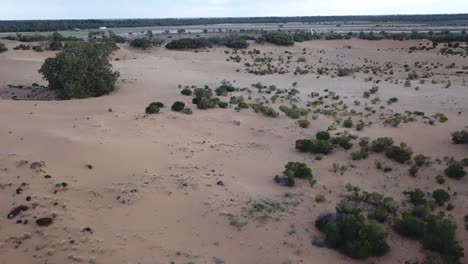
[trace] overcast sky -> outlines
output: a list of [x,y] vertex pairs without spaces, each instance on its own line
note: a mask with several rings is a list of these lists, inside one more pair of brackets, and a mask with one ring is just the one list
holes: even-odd
[[391,14],[424,14],[447,13],[468,13],[468,0],[137,0],[132,1],[126,0],[76,0],[72,1],[64,0],[1,0],[0,20],[23,19],[78,19],[101,18],[162,18],[173,17],[177,18],[186,17],[234,17],[257,16],[289,16],[342,15],[368,15]]

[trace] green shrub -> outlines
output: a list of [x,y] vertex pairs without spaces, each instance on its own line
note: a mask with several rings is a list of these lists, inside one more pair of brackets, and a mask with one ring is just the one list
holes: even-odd
[[0,43],[0,53],[2,53],[8,51],[8,49],[4,43]]
[[154,104],[158,106],[160,108],[164,108],[165,105],[161,102],[155,102]]
[[280,106],[279,109],[283,112],[289,117],[293,119],[297,119],[301,117],[301,116],[305,116],[310,112],[306,109],[305,109],[294,106],[290,108],[286,106]]
[[422,190],[418,189],[413,189],[415,190],[407,191],[402,192],[408,197],[410,201],[414,206],[423,205],[427,203],[427,201],[425,198],[426,195],[425,194]]
[[160,46],[162,43],[162,41],[160,40],[145,38],[137,38],[130,41],[130,46],[137,48],[145,49],[149,48],[153,46]]
[[333,145],[329,141],[325,140],[319,140],[315,139],[311,140],[307,139],[301,139],[296,141],[296,149],[302,152],[308,152],[316,154],[322,154],[326,155],[330,153],[333,149]]
[[316,138],[318,140],[329,140],[331,137],[329,132],[325,131],[319,131],[318,133],[317,131]]
[[347,134],[345,134],[335,137],[334,136],[331,140],[334,145],[338,145],[346,150],[351,149],[353,145],[351,142],[352,138],[351,136]]
[[351,152],[351,156],[353,160],[360,160],[368,158],[369,154],[367,150],[362,149],[361,150],[353,152],[352,154]]
[[238,108],[241,109],[245,109],[249,108],[248,104],[244,102],[240,102],[238,105]]
[[455,236],[456,226],[452,219],[447,218],[442,215],[430,215],[425,221],[425,232],[422,238],[422,243],[424,248],[430,250],[434,251],[439,253],[446,263],[461,263],[460,259],[464,256],[463,249],[460,245]]
[[422,167],[430,158],[422,154],[421,154],[414,156],[414,160],[417,166]]
[[285,175],[289,177],[300,178],[308,178],[312,177],[312,172],[310,168],[304,163],[296,162],[289,162],[289,163],[285,165],[285,169],[284,174]]
[[442,189],[438,189],[434,191],[433,190],[432,196],[435,200],[436,202],[439,206],[443,206],[444,204],[450,200],[450,194],[444,190]]
[[389,213],[386,208],[382,207],[383,206],[380,206],[376,207],[373,213],[368,216],[371,218],[377,220],[377,221],[382,223],[386,221],[388,219]]
[[388,148],[385,152],[385,153],[387,157],[396,161],[400,163],[403,163],[411,159],[412,153],[413,153],[411,149],[404,144],[400,144],[400,146],[392,146]]
[[458,131],[454,132],[451,134],[453,143],[456,144],[468,144],[468,131],[462,130],[463,131]]
[[424,225],[424,221],[423,221],[416,217],[409,214],[403,214],[402,218],[397,220],[394,226],[394,227],[398,234],[407,237],[414,239],[421,239],[425,231]]
[[181,93],[182,94],[187,96],[191,96],[193,92],[192,91],[191,89],[187,88],[186,88],[182,90]]
[[167,50],[168,49],[193,49],[208,48],[206,47],[210,48],[214,45],[207,39],[203,38],[192,38],[194,39],[188,38],[183,38],[181,39],[173,40],[166,45]]
[[184,103],[180,101],[175,101],[177,102],[174,102],[171,108],[173,111],[180,112],[183,110],[184,110],[185,106],[185,103]]
[[158,105],[155,103],[150,103],[148,107],[145,110],[146,114],[155,114],[159,113],[160,109]]
[[223,108],[227,108],[229,104],[226,102],[219,102],[218,105],[219,107],[225,109]]
[[348,120],[343,121],[343,127],[348,128],[352,128],[353,126],[353,121],[350,119],[346,119]]
[[63,51],[59,52],[54,58],[47,58],[43,64],[39,71],[49,83],[49,89],[61,90],[66,98],[81,98],[101,96],[114,90],[115,84],[119,76],[119,72],[114,72],[110,63],[111,50],[107,46],[100,44],[84,42],[69,43],[64,47]]
[[303,128],[308,128],[310,124],[310,121],[306,120],[300,120],[297,122],[300,127]]
[[251,104],[251,108],[257,113],[262,113],[266,116],[272,117],[276,117],[279,116],[279,113],[272,108],[261,104],[256,103],[258,104]]
[[464,178],[462,177],[466,176],[467,172],[466,172],[461,164],[457,162],[453,162],[455,163],[451,163],[444,171],[447,176],[452,178],[459,179]]
[[336,249],[350,257],[358,259],[365,259],[374,256],[383,256],[389,252],[389,247],[386,241],[387,235],[379,225],[366,223],[364,216],[358,213],[341,213],[322,215],[316,220],[315,225],[325,236],[325,241],[328,247]]
[[375,152],[379,153],[384,151],[388,148],[394,144],[394,142],[392,138],[387,137],[383,137],[381,138],[377,138],[377,139],[372,141],[370,147],[373,152]]
[[412,165],[409,170],[410,175],[414,177],[416,176],[418,172],[420,167],[417,165]]
[[265,41],[276,45],[285,46],[293,46],[295,41],[294,40],[293,36],[287,33],[279,32],[273,32],[263,35],[263,37],[265,40]]

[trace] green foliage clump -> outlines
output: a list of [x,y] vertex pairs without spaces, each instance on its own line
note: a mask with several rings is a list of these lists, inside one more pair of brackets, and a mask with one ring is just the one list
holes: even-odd
[[468,131],[464,130],[460,131],[453,132],[452,135],[451,133],[453,143],[456,144],[468,144]]
[[119,77],[119,72],[113,71],[110,61],[111,50],[106,46],[101,44],[84,42],[76,42],[72,43],[67,43],[62,51],[57,54],[54,58],[47,58],[43,64],[39,71],[49,83],[49,89],[62,90],[65,98],[83,98],[100,96],[109,93],[114,90],[115,83]]
[[163,41],[154,39],[146,38],[137,38],[130,41],[130,46],[137,48],[146,49],[155,46],[159,46],[163,43],[161,42]]
[[266,42],[281,46],[293,46],[295,42],[293,36],[290,34],[282,32],[273,32],[263,35],[263,38]]
[[415,164],[411,166],[409,170],[410,175],[414,177],[416,176],[419,171],[420,167],[416,164]]
[[352,154],[351,152],[351,156],[353,160],[360,160],[368,158],[369,154],[367,150],[363,149],[361,149],[361,150],[353,152]]
[[427,215],[422,217],[416,216],[413,214],[404,214],[401,219],[397,220],[394,226],[395,230],[401,235],[412,239],[419,240],[423,246],[424,249],[433,251],[439,253],[442,259],[447,263],[461,264],[461,258],[464,256],[463,249],[455,238],[456,225],[451,219],[446,217],[442,214],[436,215]]
[[371,142],[370,149],[374,152],[375,152],[379,153],[384,151],[388,148],[394,144],[394,142],[392,138],[386,137],[382,137],[376,139]]
[[400,163],[403,163],[411,159],[412,154],[413,152],[412,151],[409,147],[402,143],[400,146],[392,146],[386,149],[385,153],[387,157],[396,161]]
[[181,39],[173,40],[166,45],[167,50],[168,49],[180,49],[178,50],[187,49],[191,49],[210,48],[214,45],[208,40],[204,38],[183,38]]
[[321,140],[329,140],[331,137],[330,133],[326,131],[319,131],[318,133],[317,131],[316,138],[316,139]]
[[432,196],[436,202],[439,206],[443,206],[444,204],[450,200],[450,194],[446,191],[442,189],[438,189],[434,191],[433,190]]
[[310,121],[306,120],[300,120],[297,122],[300,127],[303,128],[308,128],[310,125]]
[[353,143],[351,143],[352,137],[348,134],[346,134],[346,133],[339,136],[333,137],[331,140],[334,145],[338,145],[344,149],[347,150],[353,147]]
[[152,103],[150,103],[148,107],[145,110],[146,114],[155,114],[159,113],[160,109],[160,107],[158,103],[154,102]]
[[226,102],[219,102],[218,105],[219,107],[224,109],[228,107],[229,104]]
[[315,225],[325,236],[325,241],[328,247],[336,249],[350,257],[358,259],[364,259],[375,256],[383,256],[389,252],[390,248],[386,241],[387,235],[379,225],[366,222],[365,217],[361,214],[359,210],[344,210],[337,208],[337,213],[322,215],[315,221]]
[[4,43],[0,43],[0,53],[2,53],[8,51],[8,49]]
[[413,189],[415,190],[406,191],[402,192],[409,198],[410,201],[414,206],[423,205],[427,203],[427,199],[424,197],[426,196],[424,192],[422,190],[418,189]]
[[244,102],[240,102],[238,105],[238,108],[241,109],[245,109],[249,108],[249,105],[248,104]]
[[447,176],[452,178],[459,179],[460,179],[466,176],[467,173],[464,169],[461,163],[457,162],[454,162],[450,164],[449,165],[444,171]]
[[290,107],[284,106],[280,106],[279,109],[283,112],[289,117],[293,119],[297,119],[301,117],[302,116],[306,116],[309,112],[309,110],[297,107],[297,106]]
[[311,169],[304,163],[296,162],[290,162],[285,165],[285,169],[283,173],[284,175],[283,177],[277,176],[275,176],[274,181],[281,184],[291,187],[295,185],[295,178],[307,179],[308,180],[311,187],[315,185],[316,181],[313,177]]
[[172,110],[176,112],[180,112],[184,110],[185,106],[185,103],[184,103],[180,101],[175,101],[177,102],[174,102],[171,108]]
[[181,92],[181,94],[188,96],[191,96],[193,92],[192,91],[192,90],[188,88],[184,88]]
[[330,141],[326,140],[322,140],[314,139],[311,140],[307,139],[301,139],[296,141],[295,145],[297,150],[298,150],[302,152],[309,152],[315,154],[322,154],[326,155],[329,154],[333,150],[333,146]]
[[345,119],[347,120],[343,121],[343,127],[347,128],[351,128],[353,127],[353,123],[352,119]]
[[266,116],[273,117],[278,117],[279,115],[279,113],[272,108],[264,105],[262,104],[258,104],[259,103],[255,104],[251,104],[251,108],[257,113],[262,113]]
[[417,155],[413,158],[415,162],[416,165],[420,167],[421,167],[427,163],[430,159],[430,158],[422,154],[418,154],[420,155]]

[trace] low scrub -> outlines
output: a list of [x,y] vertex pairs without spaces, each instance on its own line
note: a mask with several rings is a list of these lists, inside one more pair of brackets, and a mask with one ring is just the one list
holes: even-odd
[[379,225],[367,222],[365,218],[358,209],[345,206],[337,207],[337,212],[334,214],[328,214],[322,215],[315,221],[315,225],[325,236],[325,242],[328,247],[333,248],[352,258],[361,259],[366,259],[370,257],[383,256],[387,254],[390,249],[386,240],[387,235]]
[[452,135],[451,133],[453,143],[456,144],[468,144],[468,131],[464,130],[460,131],[453,132]]
[[386,149],[385,154],[389,159],[392,159],[400,163],[403,163],[411,159],[413,152],[407,145],[402,143],[399,147],[395,145],[390,147]]

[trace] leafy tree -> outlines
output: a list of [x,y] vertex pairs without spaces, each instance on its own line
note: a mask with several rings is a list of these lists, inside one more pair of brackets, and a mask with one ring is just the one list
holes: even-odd
[[84,42],[76,42],[72,43],[67,43],[62,51],[58,53],[55,57],[46,59],[39,71],[43,76],[43,78],[49,82],[50,89],[63,91],[64,98],[80,98],[95,97],[110,93],[114,90],[115,84],[119,77],[119,72],[113,70],[110,62],[111,50],[106,46],[101,44]]

